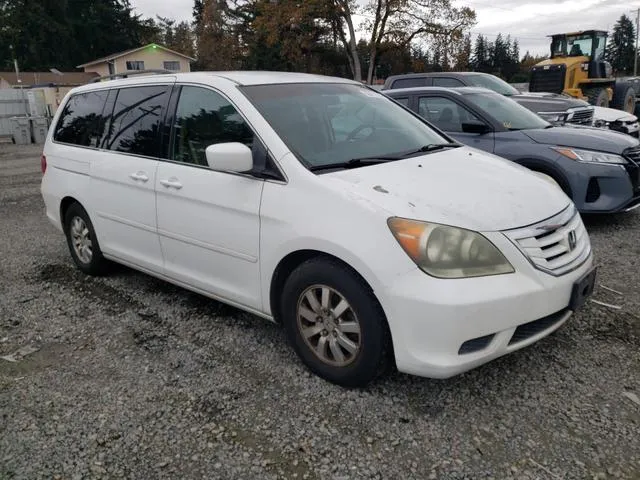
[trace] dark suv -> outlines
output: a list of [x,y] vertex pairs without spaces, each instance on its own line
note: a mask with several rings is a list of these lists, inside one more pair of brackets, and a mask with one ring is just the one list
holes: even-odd
[[594,109],[587,102],[564,95],[552,93],[521,93],[512,86],[498,77],[489,74],[474,72],[432,72],[430,73],[417,73],[391,76],[386,79],[382,90],[419,87],[439,87],[456,88],[465,86],[487,88],[501,94],[509,97],[528,109],[536,113],[553,124],[593,125]]
[[425,87],[421,88],[395,89],[383,92],[446,133],[460,143],[500,156],[553,178],[583,213],[602,213],[627,211],[640,207],[640,142],[628,135],[592,127],[555,127],[509,98],[487,89],[470,87],[454,88]]

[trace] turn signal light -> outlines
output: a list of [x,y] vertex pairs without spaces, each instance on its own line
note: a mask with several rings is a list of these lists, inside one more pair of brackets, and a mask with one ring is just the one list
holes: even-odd
[[46,156],[43,154],[41,157],[41,169],[43,175],[46,172],[47,164]]

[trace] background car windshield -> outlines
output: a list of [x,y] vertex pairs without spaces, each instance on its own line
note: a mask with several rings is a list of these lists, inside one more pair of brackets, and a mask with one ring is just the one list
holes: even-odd
[[475,86],[489,89],[503,95],[518,95],[520,92],[503,80],[497,77],[489,75],[473,75],[469,77],[470,82]]
[[545,128],[550,124],[534,113],[510,99],[499,94],[486,92],[488,93],[475,93],[464,95],[468,101],[487,113],[509,130],[519,130]]
[[307,167],[340,163],[357,158],[395,155],[415,150],[425,145],[448,143],[446,139],[395,102],[383,95],[358,85],[321,83],[304,83],[249,86],[243,87],[243,91],[288,146]]

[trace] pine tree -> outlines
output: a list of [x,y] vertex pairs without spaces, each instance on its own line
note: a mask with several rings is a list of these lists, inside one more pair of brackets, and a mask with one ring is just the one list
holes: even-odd
[[513,42],[511,50],[511,54],[512,62],[518,65],[519,65],[520,61],[520,56],[519,43],[517,37]]
[[636,37],[635,28],[631,19],[627,16],[623,14],[614,26],[613,32],[609,39],[608,45],[606,51],[606,58],[612,66],[615,72],[622,73],[631,73],[633,70],[635,50],[635,39]]
[[487,41],[482,35],[478,35],[475,41],[471,63],[473,70],[481,72],[485,70],[488,56],[487,47]]

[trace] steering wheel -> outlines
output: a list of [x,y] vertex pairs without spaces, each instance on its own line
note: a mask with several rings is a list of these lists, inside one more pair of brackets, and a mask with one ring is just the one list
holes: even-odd
[[353,141],[358,134],[363,130],[368,128],[371,129],[371,133],[365,138],[367,138],[371,136],[375,133],[376,129],[375,125],[369,124],[363,124],[357,127],[347,135],[346,141]]

